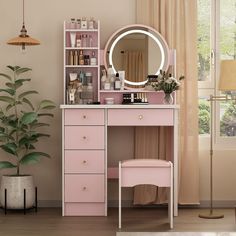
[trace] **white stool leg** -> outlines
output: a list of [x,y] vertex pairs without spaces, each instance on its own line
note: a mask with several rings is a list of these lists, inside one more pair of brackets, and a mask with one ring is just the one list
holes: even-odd
[[119,229],[121,229],[121,162],[119,162]]

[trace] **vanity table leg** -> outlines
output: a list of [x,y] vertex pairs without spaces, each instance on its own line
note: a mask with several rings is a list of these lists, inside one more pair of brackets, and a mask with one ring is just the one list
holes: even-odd
[[121,229],[121,162],[119,162],[119,229]]
[[174,126],[173,143],[174,147],[173,154],[174,172],[174,216],[178,216],[178,141],[178,112],[175,108],[174,115]]

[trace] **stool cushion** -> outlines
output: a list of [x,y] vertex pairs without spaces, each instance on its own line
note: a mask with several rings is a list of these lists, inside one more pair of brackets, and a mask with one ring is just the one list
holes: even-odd
[[163,160],[156,159],[132,159],[128,160],[125,160],[121,162],[121,167],[170,167],[172,162]]

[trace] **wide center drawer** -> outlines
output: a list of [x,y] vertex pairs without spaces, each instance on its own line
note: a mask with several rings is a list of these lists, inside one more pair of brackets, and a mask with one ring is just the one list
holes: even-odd
[[104,202],[105,198],[104,197],[104,193],[105,179],[103,174],[93,174],[89,175],[85,174],[69,174],[65,175],[65,202]]
[[108,109],[108,126],[172,126],[174,123],[174,114],[173,109]]
[[65,173],[104,173],[104,169],[105,165],[104,154],[105,156],[104,150],[65,150]]
[[65,125],[104,125],[104,109],[65,109]]
[[65,149],[104,149],[104,126],[65,126],[65,141],[64,146],[65,144]]

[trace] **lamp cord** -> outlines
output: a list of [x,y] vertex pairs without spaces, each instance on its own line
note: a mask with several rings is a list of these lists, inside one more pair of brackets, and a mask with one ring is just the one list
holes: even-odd
[[25,24],[24,11],[24,0],[22,0],[23,2],[23,26]]

